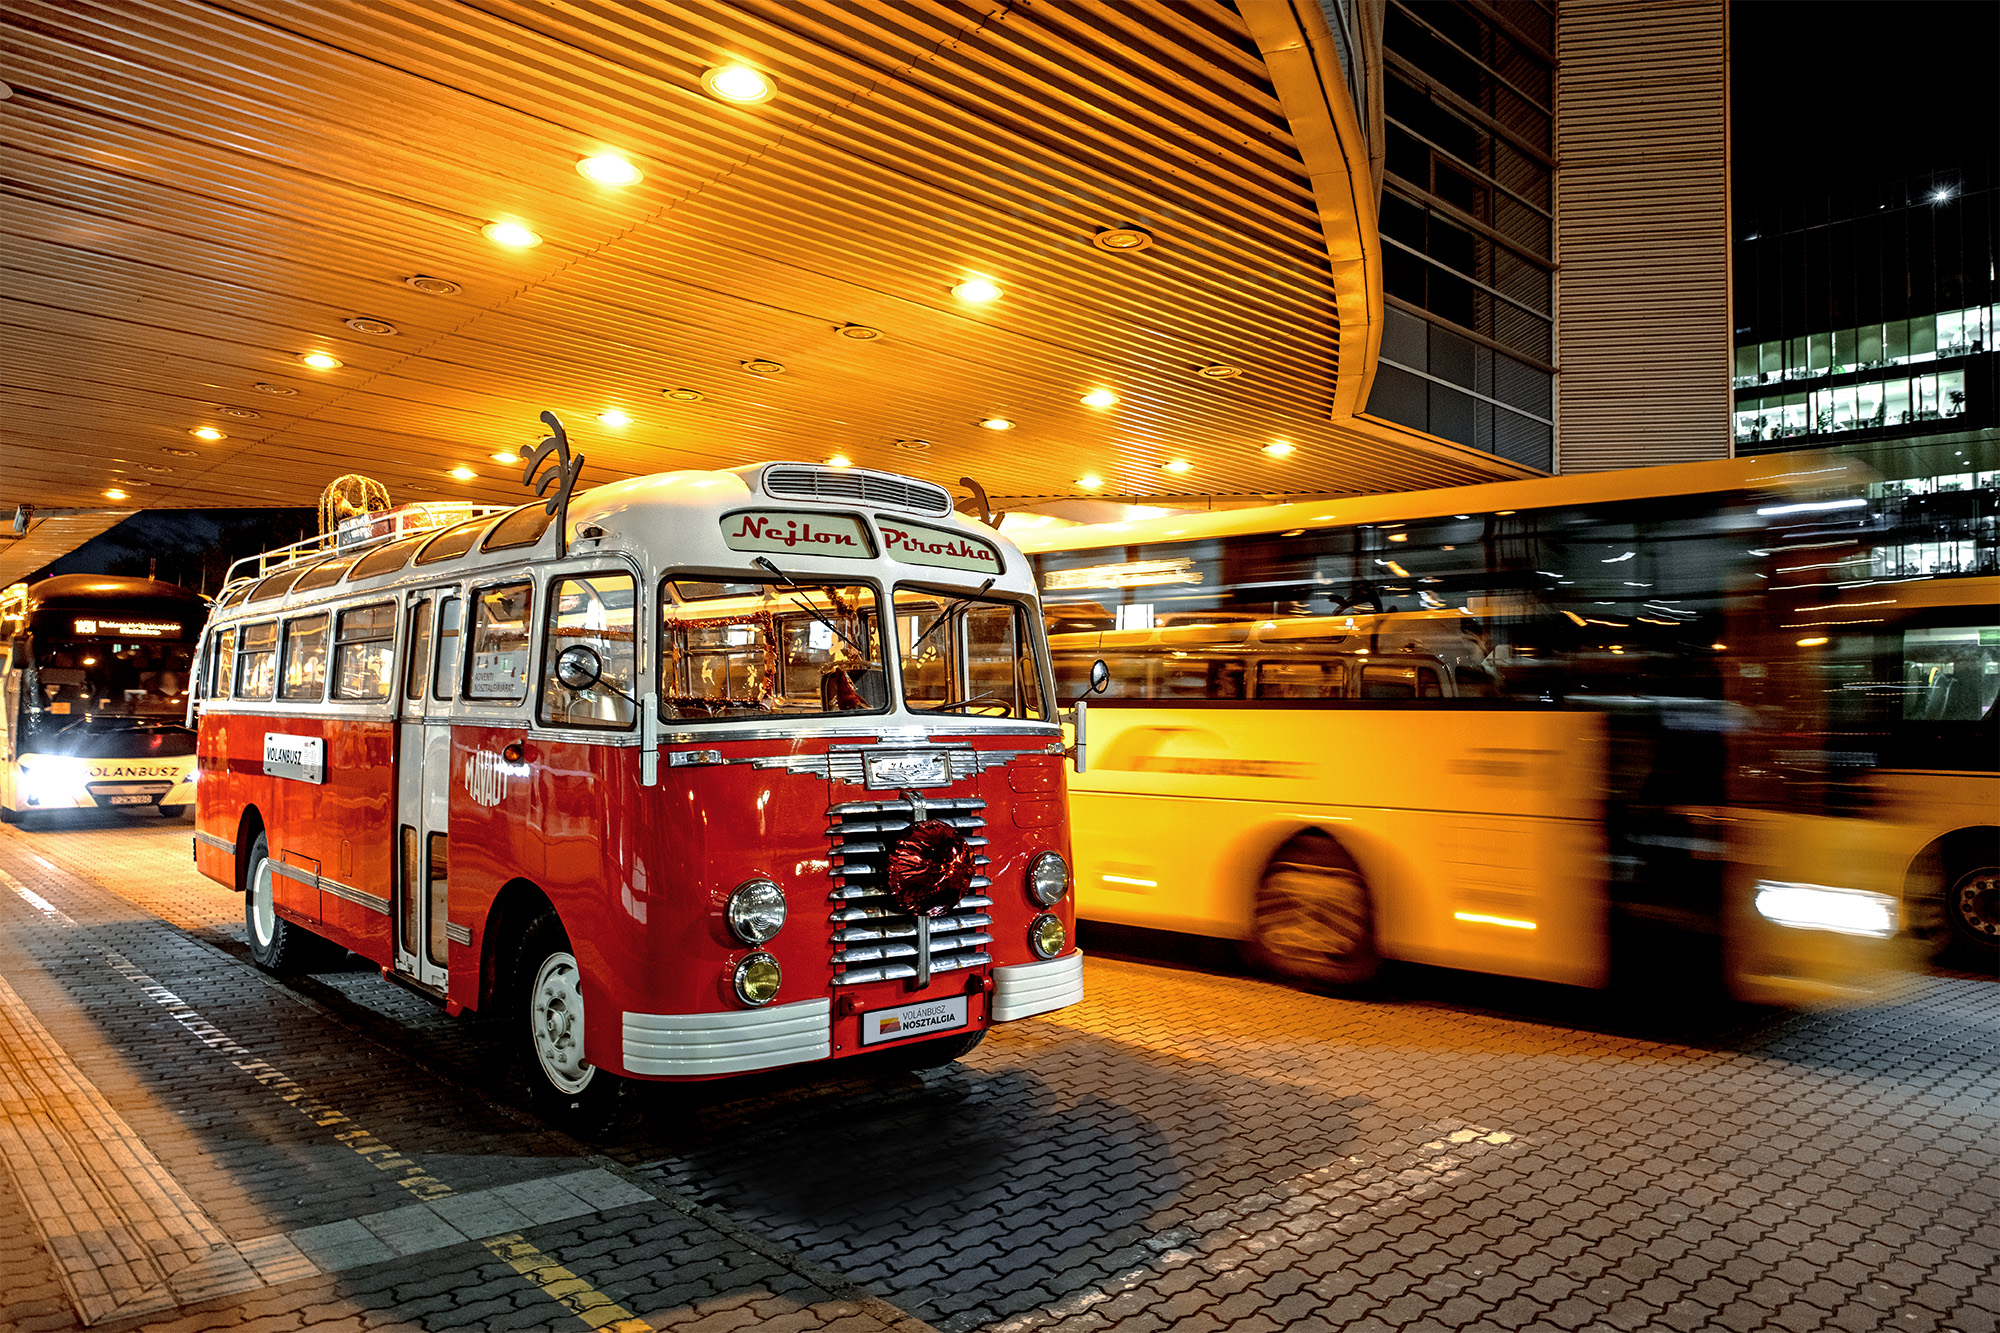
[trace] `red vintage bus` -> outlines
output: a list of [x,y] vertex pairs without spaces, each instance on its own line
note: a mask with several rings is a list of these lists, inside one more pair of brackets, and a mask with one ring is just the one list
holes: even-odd
[[248,942],[260,966],[292,969],[324,942],[357,952],[452,1011],[508,1012],[533,1082],[558,1109],[586,1114],[616,1099],[629,1079],[688,1081],[900,1047],[908,1064],[941,1065],[975,1047],[989,1024],[1059,1009],[1081,998],[1081,958],[1074,948],[1063,752],[1032,570],[1008,540],[957,516],[943,488],[887,473],[776,462],[732,471],[661,473],[566,496],[571,467],[552,500],[445,522],[419,509],[258,558],[222,594],[201,642],[196,863],[206,876],[244,892]]

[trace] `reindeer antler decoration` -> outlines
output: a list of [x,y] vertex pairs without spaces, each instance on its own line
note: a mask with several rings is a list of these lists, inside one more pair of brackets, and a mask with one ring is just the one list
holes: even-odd
[[[540,413],[540,419],[552,432],[528,458],[522,474],[522,484],[537,494],[545,494],[554,486],[554,493],[550,494],[544,511],[554,516],[557,533],[557,559],[563,558],[567,552],[567,507],[570,496],[585,461],[583,455],[571,456],[565,429],[557,416],[551,410]],[[544,472],[538,484],[534,480],[537,471],[553,453],[556,464]]]

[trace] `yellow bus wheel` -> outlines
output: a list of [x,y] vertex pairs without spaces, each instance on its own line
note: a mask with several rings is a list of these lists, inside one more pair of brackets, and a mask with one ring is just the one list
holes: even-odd
[[1254,965],[1281,976],[1310,983],[1346,987],[1361,987],[1377,978],[1381,961],[1374,944],[1372,903],[1368,888],[1358,869],[1333,840],[1320,835],[1295,839],[1280,850],[1266,867],[1258,885],[1252,932],[1244,947]]

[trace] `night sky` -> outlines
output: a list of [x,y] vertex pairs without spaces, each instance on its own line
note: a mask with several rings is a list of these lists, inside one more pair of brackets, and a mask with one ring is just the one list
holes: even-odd
[[[1786,202],[1922,177],[1966,185],[1992,182],[2000,157],[2000,0],[1894,0],[1888,3],[1809,0],[1739,0],[1731,6],[1733,204],[1739,224]],[[39,573],[149,573],[211,591],[228,558],[295,539],[314,525],[312,511],[178,511],[137,515]]]

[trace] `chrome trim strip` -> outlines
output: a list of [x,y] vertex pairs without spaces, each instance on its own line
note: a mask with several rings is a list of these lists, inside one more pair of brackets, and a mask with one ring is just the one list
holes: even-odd
[[757,1009],[684,1015],[662,1015],[625,1012],[622,1019],[622,1058],[627,1073],[653,1077],[699,1076],[757,1070],[830,1058],[831,999],[821,998]]
[[276,858],[271,858],[270,862],[273,873],[293,880],[310,888],[317,888],[321,886],[321,878],[317,872],[310,872]]
[[447,922],[445,929],[447,938],[450,942],[469,947],[472,941],[470,928],[466,925],[455,922]]
[[385,916],[389,914],[391,905],[389,900],[332,879],[307,871],[274,858],[271,862],[274,873],[364,907]]
[[992,976],[991,1022],[1005,1022],[1045,1013],[1080,1002],[1083,998],[1082,955],[1079,950],[1068,955],[1040,962],[995,967]]
[[197,842],[233,856],[236,850],[236,843],[198,830],[191,835]]

